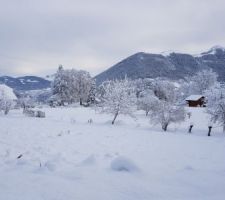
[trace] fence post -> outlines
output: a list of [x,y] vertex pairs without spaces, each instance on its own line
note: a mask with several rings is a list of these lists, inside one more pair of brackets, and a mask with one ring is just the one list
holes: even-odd
[[188,133],[191,133],[192,129],[194,125],[193,122],[191,122],[189,128]]
[[211,132],[212,126],[208,126],[208,130],[209,128],[208,132],[208,136],[211,136]]

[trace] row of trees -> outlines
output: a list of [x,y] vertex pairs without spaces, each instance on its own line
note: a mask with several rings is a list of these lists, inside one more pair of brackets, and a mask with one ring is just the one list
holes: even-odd
[[144,110],[147,113],[145,114],[150,116],[152,122],[156,124],[161,124],[163,130],[166,131],[169,124],[173,122],[178,122],[184,120],[185,116],[184,105],[177,104],[178,94],[175,87],[171,82],[157,79],[151,82],[150,88],[139,92],[140,88],[137,89],[134,82],[126,79],[123,80],[109,81],[102,84],[101,87],[101,92],[99,97],[101,102],[97,105],[101,112],[109,113],[113,115],[112,125],[116,119],[119,114],[129,115],[133,118],[133,113],[138,109]]
[[[199,94],[204,95],[207,99],[207,112],[211,117],[211,122],[221,124],[225,132],[225,86],[222,84],[217,82],[217,74],[210,70],[204,70],[193,76],[188,77],[178,84],[168,80],[158,79],[148,79],[128,80],[126,77],[124,80],[106,81],[97,87],[94,80],[88,72],[80,70],[65,70],[60,65],[52,83],[52,95],[50,99],[57,101],[58,105],[63,105],[66,103],[80,102],[80,104],[88,104],[97,102],[96,106],[101,112],[113,114],[112,124],[114,124],[117,117],[121,114],[129,115],[134,117],[134,113],[137,109],[145,111],[146,115],[150,117],[152,123],[161,124],[162,129],[166,131],[169,124],[179,122],[185,119],[184,99],[191,94]],[[3,110],[6,115],[17,101],[24,109],[28,106],[32,106],[34,100],[27,96],[23,96],[17,100],[17,98],[12,89],[4,85],[0,85],[0,110]]]
[[133,116],[134,111],[137,109],[144,110],[146,115],[150,117],[152,123],[161,124],[162,129],[166,131],[169,124],[183,121],[186,115],[184,107],[185,107],[185,98],[192,94],[200,94],[205,96],[207,100],[207,112],[211,117],[211,122],[220,124],[225,128],[225,89],[224,85],[217,82],[217,74],[210,70],[204,70],[192,76],[188,77],[183,81],[178,84],[168,80],[158,79],[143,79],[131,81],[126,79],[106,82],[101,85],[98,90],[98,96],[101,101],[98,106],[102,112],[110,113],[114,115],[112,122],[113,125],[119,114],[126,114]]
[[114,124],[117,117],[121,114],[129,115],[133,117],[133,114],[137,109],[145,111],[146,116],[150,117],[152,123],[161,124],[162,129],[166,131],[169,124],[179,122],[185,119],[184,99],[191,94],[199,94],[207,96],[207,111],[210,115],[213,122],[217,122],[223,125],[225,131],[225,88],[217,82],[217,74],[210,70],[204,70],[179,82],[178,84],[168,80],[164,80],[159,78],[155,79],[147,79],[129,80],[126,78],[122,80],[107,81],[96,87],[94,79],[93,80],[88,72],[80,70],[80,71],[72,69],[70,70],[65,70],[61,65],[59,67],[52,84],[52,92],[53,96],[51,98],[57,101],[59,105],[63,105],[66,103],[80,102],[81,106],[84,102],[86,103],[97,102],[96,106],[98,110],[105,113],[109,113],[113,115],[112,124]]
[[[181,81],[178,85],[173,83],[172,81],[160,79],[147,79],[129,80],[126,78],[123,80],[107,81],[96,87],[95,81],[91,77],[88,72],[80,70],[65,70],[60,65],[52,83],[52,95],[50,99],[57,101],[58,105],[63,105],[66,103],[80,102],[81,105],[85,103],[86,105],[92,103],[97,102],[96,106],[101,112],[113,114],[112,124],[114,124],[117,117],[121,114],[129,115],[134,117],[134,113],[137,109],[145,111],[146,115],[150,117],[152,123],[161,124],[162,129],[166,131],[169,124],[182,121],[185,117],[184,100],[189,94],[201,94],[207,97],[207,112],[211,117],[211,122],[220,124],[225,129],[225,85],[217,83],[217,74],[210,70],[206,70],[199,72],[195,75],[187,78],[185,81]],[[15,103],[17,98],[12,89],[4,85],[0,85],[0,110],[3,110],[6,115]],[[27,106],[31,106],[33,103],[31,98],[25,96],[16,101],[25,109]]]

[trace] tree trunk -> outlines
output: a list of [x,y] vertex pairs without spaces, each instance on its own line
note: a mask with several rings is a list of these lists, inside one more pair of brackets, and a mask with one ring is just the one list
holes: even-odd
[[148,116],[149,111],[146,111],[146,116]]
[[82,99],[80,97],[80,105],[84,105],[82,103]]
[[118,113],[116,113],[112,122],[112,126],[113,125],[118,115]]
[[163,130],[166,131],[167,131],[168,124],[163,124],[162,127]]

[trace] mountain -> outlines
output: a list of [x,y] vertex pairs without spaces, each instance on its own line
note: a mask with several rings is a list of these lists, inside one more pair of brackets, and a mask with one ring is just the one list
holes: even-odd
[[38,90],[45,89],[50,87],[51,82],[48,80],[44,79],[40,77],[32,76],[26,76],[15,78],[8,76],[2,76],[1,78],[0,76],[0,81],[1,85],[3,83],[17,91]]
[[163,77],[173,79],[173,80],[182,79],[187,76],[192,75],[201,70],[210,68],[214,71],[218,73],[219,77],[218,76],[219,81],[225,81],[225,48],[219,46],[215,46],[209,50],[198,55],[193,55],[180,53],[170,52],[172,53],[153,54],[141,52],[135,54],[125,59],[101,73],[95,77],[98,85],[99,84],[106,80],[121,79],[126,76],[131,79],[142,78],[150,78]]

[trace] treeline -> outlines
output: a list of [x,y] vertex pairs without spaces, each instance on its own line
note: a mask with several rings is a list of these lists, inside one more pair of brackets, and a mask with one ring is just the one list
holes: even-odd
[[[127,115],[134,117],[135,111],[139,110],[143,110],[152,123],[159,124],[165,132],[170,124],[180,122],[184,120],[186,116],[185,106],[186,106],[185,98],[190,95],[201,95],[205,96],[206,111],[211,117],[211,123],[218,123],[225,129],[225,89],[224,84],[217,81],[217,74],[211,70],[203,70],[192,76],[187,77],[183,80],[175,81],[168,80],[161,78],[151,79],[147,78],[143,79],[130,80],[126,77],[121,80],[112,80],[103,82],[101,85],[97,86],[94,80],[86,70],[64,69],[62,65],[60,65],[54,77],[50,93],[47,102],[52,106],[63,106],[78,103],[82,106],[94,106],[98,111],[113,115],[112,120],[113,125],[120,114]],[[11,90],[5,86],[0,87],[0,110],[3,110],[7,114],[14,104],[15,100]],[[18,97],[17,104],[25,109],[32,106],[35,100],[26,95]]]
[[195,94],[207,96],[207,111],[211,116],[212,121],[215,122],[224,123],[225,128],[225,116],[223,120],[221,112],[223,105],[220,104],[225,101],[223,95],[218,99],[218,93],[223,94],[225,95],[223,84],[217,83],[217,74],[211,70],[203,70],[192,76],[186,77],[185,80],[180,80],[176,82],[162,78],[150,79],[147,78],[143,79],[130,80],[126,77],[122,80],[112,80],[103,82],[101,85],[97,86],[94,79],[90,75],[88,72],[82,70],[78,71],[73,69],[69,70],[65,70],[61,65],[59,67],[52,84],[52,95],[50,99],[50,102],[55,105],[61,106],[79,102],[80,105],[89,106],[93,105],[101,112],[113,114],[112,123],[113,125],[120,114],[128,115],[133,117],[136,110],[145,110],[146,116],[150,117],[152,123],[160,124],[163,130],[166,131],[169,124],[184,121],[186,114],[184,107],[186,106],[185,97]]

